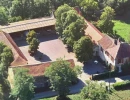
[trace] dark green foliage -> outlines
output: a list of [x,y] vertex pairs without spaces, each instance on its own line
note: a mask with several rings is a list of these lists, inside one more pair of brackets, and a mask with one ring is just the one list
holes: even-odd
[[59,95],[59,97],[65,98],[69,92],[69,87],[71,84],[73,82],[77,80],[77,73],[70,67],[70,63],[67,61],[62,60],[64,59],[57,59],[57,61],[51,64],[51,66],[47,68],[44,74],[47,78],[48,77],[51,84],[51,88],[55,91],[57,91]]
[[27,36],[26,40],[29,45],[29,52],[32,54],[36,52],[38,48],[40,42],[37,38],[36,32],[33,30],[29,32]]
[[8,23],[8,22],[7,11],[6,13],[5,8],[0,6],[0,25],[3,25]]
[[112,78],[118,76],[118,72],[116,71],[112,71],[110,72],[105,72],[97,75],[93,75],[92,78],[92,80],[99,80],[108,79],[109,77]]
[[84,16],[87,20],[94,20],[96,17],[95,13],[98,9],[98,2],[97,2],[94,0],[82,0],[82,3],[81,1],[80,6],[83,8],[81,9]]
[[9,20],[9,23],[21,21],[22,20],[21,16],[16,16],[18,17],[9,17],[8,22]]
[[78,40],[83,36],[84,36],[85,31],[84,33],[84,31],[86,27],[86,25],[83,18],[80,15],[79,16],[75,10],[66,4],[63,5],[59,7],[58,8],[55,13],[56,17],[56,30],[58,31],[59,35],[62,39],[64,43],[73,48],[74,42]]
[[75,43],[73,48],[75,55],[76,53],[76,58],[81,62],[86,62],[91,59],[92,59],[93,55],[93,44],[90,39],[91,38],[85,36],[83,37],[76,42]]
[[[63,24],[65,20],[66,19],[62,17],[61,19],[61,17],[64,13],[70,10],[72,10],[72,8],[66,4],[63,5],[59,7],[58,8],[55,12],[56,22],[56,30],[58,33],[60,37],[62,37],[62,33],[65,28],[64,29]],[[64,21],[63,22],[63,20],[64,20]]]
[[27,33],[27,37],[26,40],[29,45],[34,37],[35,39],[36,37],[36,33],[33,29],[32,31],[29,31],[28,35]]
[[1,42],[0,43],[0,84],[2,85],[2,89],[4,96],[4,100],[8,100],[8,94],[10,90],[10,86],[8,80],[7,81],[8,73],[8,68],[13,60],[13,54],[11,50],[11,49]]
[[34,38],[33,38],[31,42],[30,41],[29,50],[32,51],[36,52],[38,48],[39,44],[40,43],[38,39]]
[[2,89],[2,85],[0,83],[0,100],[4,100],[4,97]]
[[14,86],[11,91],[11,97],[15,99],[12,100],[18,100],[16,99],[23,100],[31,100],[34,96],[34,78],[30,75],[28,74],[28,70],[23,68],[16,68],[15,70],[14,81],[14,85],[12,86]]
[[114,84],[113,85],[114,89],[117,90],[121,90],[126,89],[130,87],[130,81],[128,80],[122,82],[118,82]]
[[3,50],[3,51],[0,56],[1,58],[1,63],[3,63],[7,66],[9,66],[13,60],[13,55],[12,51],[9,47],[5,47]]
[[112,20],[115,14],[114,8],[113,10],[112,8],[107,6],[107,7],[104,8],[104,11],[100,17],[100,20],[99,20],[97,25],[101,31],[108,34],[108,35],[112,33],[113,33],[114,22],[113,24]]
[[88,100],[109,100],[109,97],[108,92],[107,92],[105,83],[101,83],[99,84],[98,82],[92,81],[88,81],[86,82],[87,86],[86,86],[82,89],[80,94],[83,99]]

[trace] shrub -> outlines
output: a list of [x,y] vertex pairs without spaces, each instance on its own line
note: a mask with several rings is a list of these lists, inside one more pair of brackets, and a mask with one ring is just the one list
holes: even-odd
[[106,79],[110,77],[110,78],[118,76],[118,72],[116,71],[110,71],[112,72],[107,72],[96,75],[94,75],[92,76],[92,80],[99,80]]
[[130,87],[130,81],[126,80],[128,81],[118,82],[114,84],[113,83],[113,87],[117,90],[121,90],[124,89],[128,87]]

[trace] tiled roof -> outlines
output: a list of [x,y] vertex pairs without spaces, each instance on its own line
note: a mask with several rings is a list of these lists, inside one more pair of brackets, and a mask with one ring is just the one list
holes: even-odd
[[[46,68],[50,66],[52,62],[44,62],[46,63],[35,64],[31,65],[19,66],[20,67],[26,68],[29,69],[29,74],[35,77],[44,75],[44,73],[46,69]],[[71,67],[74,67],[75,66],[74,61],[75,60],[71,59],[66,61],[70,62]],[[13,67],[16,68],[18,67]]]
[[55,19],[54,17],[45,17],[47,18],[43,17],[45,18],[41,18],[26,20],[17,22],[11,23],[7,25],[1,26],[0,27],[1,30],[7,33],[11,33],[23,31],[28,30],[39,28],[49,26],[55,25],[56,20]]
[[100,46],[105,50],[107,49],[115,46],[114,41],[115,40],[107,35],[103,35],[105,36],[100,40],[99,41]]
[[9,46],[9,49],[10,47],[13,53],[14,59],[14,60],[11,64],[11,66],[23,65],[27,64],[27,60],[16,44],[12,39],[9,34],[3,33],[5,32],[0,32],[0,42],[2,42],[8,46]]
[[130,45],[127,43],[121,43],[116,57],[119,58],[123,58],[130,57]]

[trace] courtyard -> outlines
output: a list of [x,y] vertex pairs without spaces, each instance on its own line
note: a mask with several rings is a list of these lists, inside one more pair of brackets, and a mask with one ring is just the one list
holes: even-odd
[[24,55],[27,59],[28,60],[28,64],[34,64],[44,62],[50,61],[54,61],[58,58],[70,59],[74,59],[75,63],[75,64],[82,65],[80,62],[79,63],[75,57],[75,54],[71,52],[68,52],[66,46],[67,45],[64,45],[62,41],[57,37],[59,36],[55,34],[43,35],[43,34],[39,36],[38,37],[39,41],[40,40],[39,48],[37,52],[34,56],[30,56],[28,52],[29,45],[26,43],[26,39],[25,38],[21,39],[15,39],[15,41],[18,46]]

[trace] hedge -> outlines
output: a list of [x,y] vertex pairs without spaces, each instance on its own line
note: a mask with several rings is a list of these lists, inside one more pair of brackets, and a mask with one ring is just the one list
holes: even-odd
[[110,78],[118,76],[118,72],[114,71],[110,71],[112,72],[107,72],[96,75],[98,74],[95,75],[92,75],[92,80],[101,80],[106,79],[110,77]]
[[118,82],[114,84],[113,83],[113,87],[116,89],[114,90],[121,90],[125,89],[129,87],[130,89],[130,81],[126,80],[128,81]]

